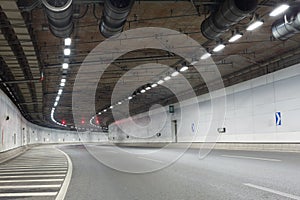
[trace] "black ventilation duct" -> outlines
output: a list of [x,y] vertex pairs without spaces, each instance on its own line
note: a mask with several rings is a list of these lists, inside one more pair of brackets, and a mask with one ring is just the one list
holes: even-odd
[[220,7],[218,11],[212,14],[206,19],[205,19],[201,25],[201,31],[204,36],[209,39],[215,40],[217,39],[232,26],[236,24],[245,18],[256,9],[257,5],[257,0],[225,0],[225,1]]
[[134,3],[134,0],[105,0],[104,5],[104,9],[103,14],[99,28],[102,35],[107,38],[122,32],[124,25],[132,7]]
[[281,40],[286,40],[288,39],[294,35],[300,32],[300,12],[292,14],[290,14],[290,16],[285,15],[284,17],[275,21],[272,26],[272,35],[273,33],[274,38]]
[[60,38],[66,38],[70,36],[73,31],[74,25],[73,26],[72,15],[72,0],[41,0],[44,5],[46,9],[46,13],[48,20],[49,24],[49,28],[53,35]]

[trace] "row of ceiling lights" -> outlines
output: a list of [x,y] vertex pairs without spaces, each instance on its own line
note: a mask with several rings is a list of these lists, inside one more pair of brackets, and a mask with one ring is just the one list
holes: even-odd
[[[168,81],[177,76],[181,73],[179,72],[184,72],[188,70],[190,68],[185,64],[183,64],[179,71],[175,71],[171,73],[163,78],[151,84],[148,84],[143,87],[138,91],[124,99],[118,102],[113,105],[111,105],[107,108],[104,109],[98,113],[98,115],[102,115],[102,114],[107,112],[110,108],[111,110],[117,106],[123,104],[124,101],[132,100],[136,95],[141,94],[143,94],[152,89],[158,87],[156,86],[161,85],[167,81]],[[90,124],[95,127],[100,127],[96,125],[92,122],[95,120],[96,117],[96,123],[99,124],[99,119],[97,118],[97,114],[90,119]],[[194,61],[190,64],[194,66],[197,62],[198,61]]]
[[[289,9],[290,6],[287,4],[281,4],[272,11],[269,15],[271,17],[275,17],[281,14],[282,14]],[[252,31],[258,28],[263,25],[264,21],[260,19],[257,19],[246,28],[247,31]],[[238,31],[235,33],[233,33],[232,37],[227,41],[230,43],[231,43],[235,42],[241,38],[242,38],[243,35],[244,34]],[[215,53],[216,53],[224,49],[226,46],[225,44],[221,42],[215,47],[214,47],[212,51]],[[211,52],[207,51],[206,53],[202,55],[200,59],[203,60],[208,59],[212,54]]]
[[54,104],[51,111],[51,120],[58,125],[66,127],[66,121],[64,120],[63,119],[61,123],[56,120],[55,120],[54,116],[56,108],[58,104],[64,89],[66,82],[66,74],[69,67],[68,58],[71,54],[71,50],[70,47],[72,43],[72,42],[71,38],[65,38],[64,40],[64,44],[65,48],[64,49],[64,53],[65,59],[63,64],[62,65],[63,75],[60,82],[59,86],[60,86],[56,97],[55,100]]
[[[66,123],[63,121],[60,123],[54,119],[54,115],[55,109],[58,104],[61,95],[66,82],[66,78],[64,76],[61,80],[60,87],[53,107],[51,113],[51,117],[52,121],[59,125],[66,127]],[[149,85],[140,90],[140,93],[144,93],[149,90],[158,86],[169,80],[173,77],[180,75],[178,71],[176,71],[169,75],[158,81],[150,86]],[[281,4],[272,11],[269,15],[269,16],[274,17],[279,15],[285,12],[289,7],[289,5],[285,4]],[[248,31],[252,31],[263,25],[264,21],[260,19],[259,19],[250,24],[246,29]],[[70,46],[71,44],[71,38],[66,38],[65,40],[65,44],[64,55],[66,56],[70,56],[71,52]],[[114,105],[112,105],[108,108],[105,109],[98,113],[98,115],[100,115],[108,111],[108,109],[112,109],[115,107],[113,106],[121,105],[123,101],[132,99],[136,96],[134,95],[128,97],[124,100],[119,102]],[[243,37],[243,33],[239,32],[237,32],[227,41],[230,43],[236,42],[238,40]],[[227,46],[223,43],[219,43],[216,47],[214,47],[212,51],[216,53],[222,50]],[[201,61],[209,58],[212,54],[213,53],[208,51],[200,57]],[[66,71],[69,67],[69,63],[63,63],[62,65],[62,69]],[[93,116],[90,121],[90,124],[94,126],[95,127],[100,127],[92,123],[95,120],[96,116]],[[183,72],[188,70],[188,66],[184,65],[179,71]],[[95,123],[99,124],[99,119],[97,118]],[[194,63],[198,61],[196,61],[191,63],[192,65],[197,63]]]
[[[156,87],[159,85],[163,84],[164,82],[169,80],[173,77],[177,76],[179,73],[178,71],[174,71],[169,77],[169,75],[153,84],[151,86],[147,86],[139,91],[141,92],[139,93],[145,93],[146,91]],[[290,6],[286,4],[281,4],[272,11],[268,16],[275,17],[285,12]],[[249,25],[246,29],[248,31],[252,31],[258,28],[263,25],[264,21],[260,19],[258,19]],[[238,41],[243,35],[244,34],[240,32],[236,32],[227,42],[232,43]],[[226,45],[222,43],[221,43],[214,47],[212,51],[216,53],[222,50],[226,47]],[[208,51],[199,58],[203,60],[210,58],[213,54]],[[113,109],[114,105],[109,106],[111,107],[105,109],[98,113],[98,115],[100,115],[108,111],[108,109]],[[187,70],[188,70],[188,66],[184,65],[180,70],[180,72],[183,72]],[[93,119],[94,120],[96,116],[93,116],[90,121],[90,124],[94,126],[98,126],[94,124],[93,123]],[[131,95],[133,96],[129,96],[126,100],[130,100],[132,99],[136,96],[135,95]],[[119,101],[115,106],[123,104],[122,103],[122,101]],[[195,65],[197,61],[195,61],[190,64]]]

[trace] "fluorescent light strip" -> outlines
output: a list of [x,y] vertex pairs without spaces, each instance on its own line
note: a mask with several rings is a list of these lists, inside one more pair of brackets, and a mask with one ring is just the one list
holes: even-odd
[[65,38],[64,42],[65,44],[65,46],[70,46],[72,41],[71,38]]
[[263,21],[259,20],[257,21],[256,21],[248,26],[246,30],[248,31],[252,31],[256,29],[262,25],[263,25]]
[[243,35],[240,33],[238,33],[234,35],[229,39],[230,44],[231,43],[232,43],[240,39]]
[[156,83],[159,84],[163,84],[165,82],[162,80],[160,80]]
[[69,68],[69,64],[67,63],[63,63],[62,66],[63,69],[68,69]]
[[206,52],[208,53],[203,54],[200,59],[202,60],[209,59],[207,58],[211,57],[211,53]]
[[188,66],[183,66],[180,70],[180,72],[183,72],[188,70]]
[[167,76],[163,79],[166,81],[170,80],[172,78],[169,76]]
[[269,15],[269,16],[274,17],[279,15],[283,13],[288,9],[289,9],[290,6],[287,4],[283,4],[279,6],[274,9]]
[[180,72],[176,71],[172,73],[171,76],[174,77],[180,74],[178,73]]
[[218,52],[224,49],[225,47],[225,45],[224,44],[220,44],[216,46],[213,50],[214,52]]
[[155,82],[154,84],[151,85],[152,88],[154,88],[158,86]]
[[69,56],[71,53],[71,49],[69,48],[65,48],[64,50],[64,54],[65,56]]

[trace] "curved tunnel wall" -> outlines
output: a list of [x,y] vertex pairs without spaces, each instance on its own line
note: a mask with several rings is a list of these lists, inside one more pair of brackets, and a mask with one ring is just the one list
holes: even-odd
[[[300,125],[299,121],[300,111],[300,63],[291,67],[263,76],[235,85],[226,88],[227,97],[225,121],[218,119],[211,123],[221,125],[226,128],[226,133],[222,133],[218,141],[223,142],[268,143],[300,143]],[[203,142],[205,138],[204,134],[208,130],[208,126],[211,115],[211,106],[208,94],[198,97],[198,105],[190,104],[190,100],[184,102],[186,106],[182,107],[181,109],[187,109],[188,116],[182,116],[182,121],[180,121],[180,108],[175,103],[175,114],[166,113],[168,121],[161,131],[162,136],[160,138],[154,137],[147,139],[139,139],[132,137],[127,138],[125,134],[113,123],[109,128],[110,132],[109,139],[115,138],[114,142],[143,142],[174,141],[174,128],[172,128],[172,120],[177,120],[177,125],[181,124],[181,128],[177,135],[178,142],[190,142],[195,135],[195,142]],[[281,112],[281,125],[276,125],[275,112]],[[141,137],[155,134],[150,130],[145,128],[145,132],[140,132]],[[146,121],[145,114],[141,114],[134,117],[142,121]],[[199,106],[200,110],[200,117],[194,110],[195,106]],[[192,132],[192,123],[194,123],[197,131]],[[126,120],[123,120],[123,126],[126,126]],[[132,126],[127,128],[134,132],[134,131]],[[217,125],[212,130],[217,131]],[[159,123],[158,119],[155,123]],[[215,92],[216,96],[218,91]]]
[[[25,145],[29,144],[48,143],[56,143],[79,142],[96,142],[107,141],[107,137],[102,133],[85,133],[79,136],[77,132],[69,131],[65,131],[46,128],[35,125],[29,122],[24,118],[16,107],[1,89],[0,91],[0,152],[12,149]],[[9,116],[8,120],[5,119]]]

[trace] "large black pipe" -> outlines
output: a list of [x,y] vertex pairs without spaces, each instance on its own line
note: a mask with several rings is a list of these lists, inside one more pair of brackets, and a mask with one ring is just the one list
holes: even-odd
[[275,38],[281,40],[286,40],[293,36],[294,35],[300,32],[300,13],[296,13],[289,16],[286,15],[282,18],[275,21],[272,26],[272,33],[274,37]]
[[121,32],[123,29],[125,23],[132,7],[134,3],[134,0],[105,0],[103,14],[99,28],[102,35],[107,38],[115,35]]
[[72,15],[73,15],[72,10],[72,0],[42,0],[43,3],[46,9],[46,12],[49,24],[49,28],[53,35],[57,36],[55,37],[65,38],[69,37],[73,31],[74,25],[73,26]]
[[256,9],[257,5],[257,0],[225,0],[225,1],[220,7],[218,11],[212,14],[206,19],[205,19],[201,25],[201,29],[202,33],[206,38],[214,40],[217,39],[232,26],[236,24],[245,18]]

